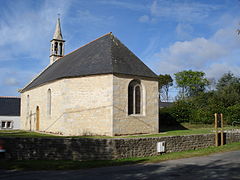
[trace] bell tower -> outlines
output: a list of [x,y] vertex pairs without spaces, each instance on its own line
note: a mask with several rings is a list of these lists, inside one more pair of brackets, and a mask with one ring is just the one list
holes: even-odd
[[53,38],[50,42],[51,42],[50,53],[50,64],[54,63],[55,61],[61,57],[63,57],[64,53],[64,46],[65,40],[63,40],[62,33],[61,34],[60,18],[58,17],[56,25],[55,32]]

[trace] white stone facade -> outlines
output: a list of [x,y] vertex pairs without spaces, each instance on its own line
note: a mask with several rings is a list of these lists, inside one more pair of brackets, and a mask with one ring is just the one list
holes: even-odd
[[[38,130],[36,109],[39,108],[39,131],[49,132],[66,135],[105,135],[110,136],[128,134],[151,133],[158,133],[158,81],[146,78],[141,78],[124,75],[119,75],[108,74],[104,75],[100,75],[61,79],[43,85],[21,93],[21,128],[27,130]],[[137,115],[128,115],[127,109],[128,105],[128,83],[134,79],[139,79],[143,88],[142,97],[142,113]],[[48,103],[47,95],[49,88],[51,91],[51,114],[48,113]]]
[[131,134],[154,133],[158,133],[158,81],[147,78],[140,78],[142,89],[142,98],[141,107],[142,111],[140,114],[136,114],[128,115],[128,86],[131,80],[135,79],[139,79],[139,77],[133,76],[119,75],[115,75],[113,82],[113,129],[114,135]]

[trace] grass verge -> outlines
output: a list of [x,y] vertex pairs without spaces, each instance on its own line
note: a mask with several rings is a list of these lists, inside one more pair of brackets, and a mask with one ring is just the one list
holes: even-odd
[[112,137],[108,136],[60,136],[48,134],[33,132],[20,130],[4,131],[0,131],[0,138],[3,137],[11,137],[34,138],[129,138],[148,137],[152,137],[171,136],[189,135],[194,134],[202,134],[213,133],[211,128],[200,128],[198,129],[193,129],[181,130],[177,130],[167,131],[163,133],[153,134],[132,135],[126,136],[116,136]]
[[[213,133],[214,127],[213,129],[213,125],[205,124],[197,124],[185,123],[181,123],[181,127],[184,129],[160,129],[161,133],[155,134],[141,134],[137,135],[121,136],[116,136],[112,137],[108,136],[63,136],[51,134],[41,133],[31,131],[17,130],[0,130],[0,138],[3,137],[20,137],[27,138],[25,137],[34,138],[100,138],[98,139],[105,138],[129,138],[148,137],[152,137],[171,136],[192,135],[193,134],[204,134]],[[240,129],[240,126],[225,126],[224,130],[236,129]]]
[[[124,136],[116,136],[112,137],[108,136],[93,136],[89,135],[85,136],[63,136],[46,133],[40,133],[31,131],[17,130],[0,130],[0,138],[3,137],[21,137],[25,138],[29,137],[30,138],[100,138],[98,139],[107,138],[129,138],[148,137],[152,137],[171,136],[192,135],[193,134],[204,134],[213,133],[214,127],[213,129],[213,125],[203,124],[198,124],[182,123],[181,126],[185,129],[160,129],[161,133],[155,134],[143,134]],[[240,129],[240,126],[226,126],[223,130]]]
[[86,161],[54,160],[30,160],[12,161],[0,160],[0,169],[23,170],[71,170],[91,168],[110,166],[116,166],[133,164],[144,163],[152,163],[170,160],[200,156],[204,156],[209,155],[215,153],[226,152],[231,151],[240,150],[240,142],[236,143],[234,143],[218,147],[210,147],[202,149],[179,152],[164,154],[157,156],[137,158],[132,158],[115,160],[93,161]]

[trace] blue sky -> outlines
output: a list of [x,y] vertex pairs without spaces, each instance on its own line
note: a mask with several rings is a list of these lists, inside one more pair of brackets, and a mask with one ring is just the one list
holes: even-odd
[[240,71],[240,36],[237,36],[236,29],[240,28],[239,24],[240,20],[240,1],[236,0],[134,0],[16,0],[0,0],[0,96],[19,96],[18,89],[23,88],[26,84],[49,64],[49,53],[50,41],[53,35],[58,12],[61,14],[61,23],[63,36],[66,41],[65,48],[65,52],[68,53],[93,40],[111,31],[117,37],[145,63],[158,74],[173,74],[179,71],[190,69],[204,71],[209,79],[217,79],[224,73],[230,71],[239,77]]

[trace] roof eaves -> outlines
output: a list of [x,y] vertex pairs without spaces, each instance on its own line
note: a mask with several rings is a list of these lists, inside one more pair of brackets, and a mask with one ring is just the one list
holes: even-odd
[[31,90],[35,88],[40,87],[47,84],[60,80],[64,79],[73,78],[84,77],[91,76],[102,75],[111,74],[115,74],[112,72],[107,72],[103,73],[99,73],[86,75],[72,76],[66,76],[62,77],[52,80],[46,82],[35,86],[33,87],[28,88],[30,89],[26,89],[27,87],[24,89],[22,89],[21,93],[25,92],[29,90]]
[[26,86],[23,86],[25,87],[18,91],[21,93],[24,92],[27,87],[36,79],[45,71],[52,65],[56,62],[56,60],[54,63],[50,64],[44,69],[33,78]]

